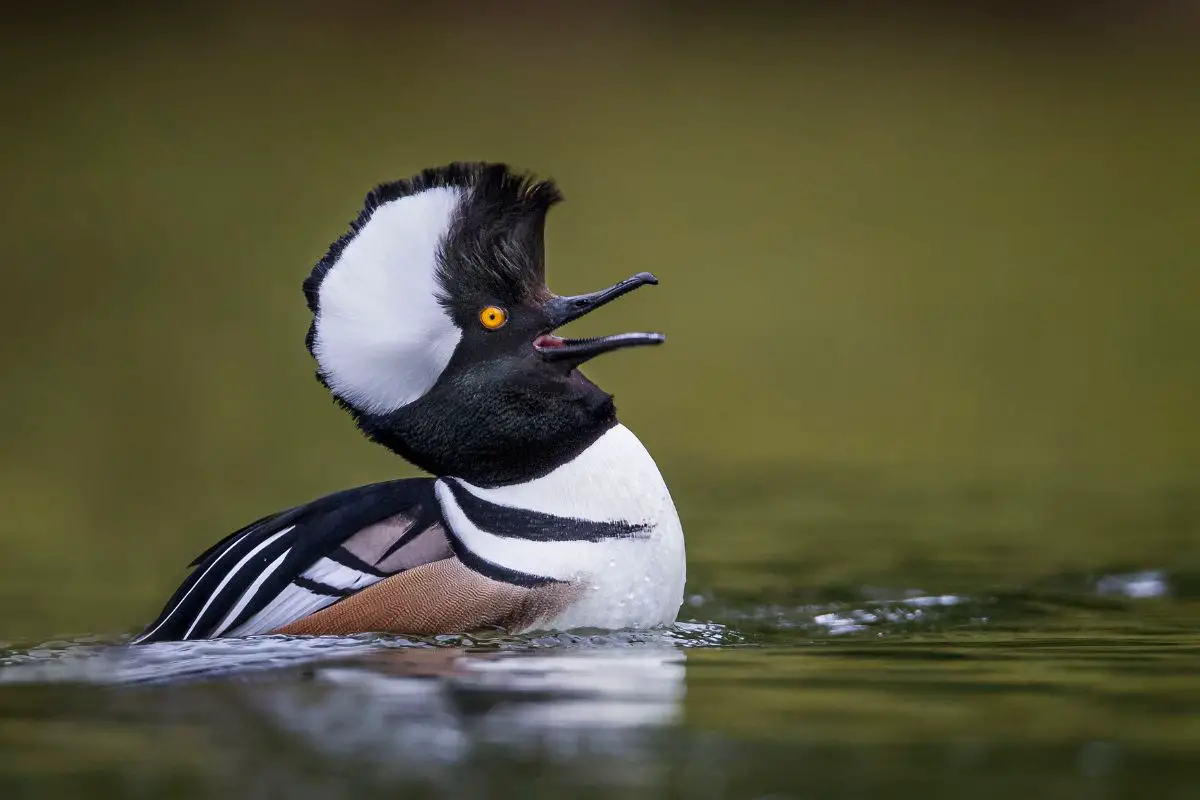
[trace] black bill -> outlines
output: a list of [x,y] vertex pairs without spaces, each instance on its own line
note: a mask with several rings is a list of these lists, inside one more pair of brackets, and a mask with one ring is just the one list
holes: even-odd
[[543,307],[549,322],[549,331],[538,336],[533,343],[536,350],[548,361],[566,361],[576,365],[603,353],[623,348],[659,344],[665,341],[665,336],[660,333],[634,332],[579,339],[560,338],[549,332],[598,308],[643,285],[655,285],[659,282],[653,274],[644,271],[600,291],[569,297],[555,297],[546,302]]

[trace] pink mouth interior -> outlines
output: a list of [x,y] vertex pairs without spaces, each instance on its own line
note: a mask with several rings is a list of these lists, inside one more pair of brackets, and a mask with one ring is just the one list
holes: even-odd
[[540,349],[551,349],[563,347],[566,343],[562,338],[549,334],[540,334],[533,342],[534,347]]

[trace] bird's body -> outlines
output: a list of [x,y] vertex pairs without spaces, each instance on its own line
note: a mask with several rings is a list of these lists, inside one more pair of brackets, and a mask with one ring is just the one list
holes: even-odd
[[685,573],[683,532],[671,497],[654,461],[635,435],[617,421],[612,399],[578,372],[578,364],[605,351],[663,341],[658,334],[627,334],[583,340],[562,339],[550,333],[557,327],[654,278],[644,273],[590,296],[557,297],[545,287],[541,240],[545,211],[559,198],[554,185],[514,176],[502,165],[456,164],[378,188],[348,234],[337,241],[304,286],[314,318],[307,342],[320,367],[318,376],[368,436],[438,477],[397,480],[343,491],[267,517],[230,535],[197,558],[192,572],[137,642],[267,634],[349,634],[374,630],[426,635],[499,627],[511,631],[646,627],[673,623],[681,603]]

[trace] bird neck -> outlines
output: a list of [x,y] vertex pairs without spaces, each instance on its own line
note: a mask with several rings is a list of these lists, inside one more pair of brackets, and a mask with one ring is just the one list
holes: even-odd
[[373,415],[349,408],[364,434],[432,475],[457,477],[481,488],[524,483],[548,475],[588,451],[618,424],[612,397],[575,372],[571,379],[538,384],[517,380],[478,387],[461,378],[440,383],[419,400],[387,415]]

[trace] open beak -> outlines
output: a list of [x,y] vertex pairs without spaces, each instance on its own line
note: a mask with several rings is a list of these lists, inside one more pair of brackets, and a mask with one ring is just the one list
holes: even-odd
[[643,271],[601,291],[569,297],[553,297],[542,306],[550,322],[547,331],[536,338],[533,343],[535,349],[546,361],[566,361],[576,366],[602,353],[629,347],[660,344],[665,341],[665,336],[659,333],[627,333],[580,339],[568,339],[552,335],[552,331],[643,285],[654,285],[659,282],[653,274]]

